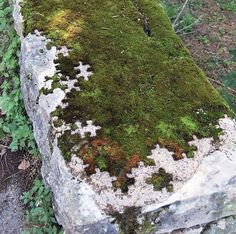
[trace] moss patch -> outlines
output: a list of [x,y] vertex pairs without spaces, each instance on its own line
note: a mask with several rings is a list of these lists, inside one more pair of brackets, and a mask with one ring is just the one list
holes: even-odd
[[152,184],[153,184],[155,190],[161,191],[163,188],[167,188],[168,193],[169,192],[173,192],[173,184],[172,186],[171,181],[173,181],[173,178],[171,174],[167,173],[166,172],[163,168],[160,168],[158,172],[159,173],[154,173],[151,178],[147,180],[147,183]]
[[[155,233],[156,227],[153,221],[152,220],[152,215],[148,214],[142,214],[141,212],[141,208],[139,207],[129,207],[125,209],[125,210],[122,214],[120,213],[111,214],[115,217],[115,221],[119,226],[120,230],[119,234],[148,234]],[[142,222],[138,222],[141,221],[142,219]]]
[[[182,42],[172,29],[171,25],[158,0],[112,0],[108,1],[100,0],[24,0],[23,13],[25,20],[25,34],[31,32],[35,29],[42,31],[58,46],[65,45],[73,50],[68,57],[60,57],[57,62],[62,78],[68,76],[72,79],[76,79],[76,72],[74,67],[78,66],[80,61],[91,65],[93,74],[88,81],[77,79],[81,90],[79,93],[74,90],[67,94],[68,107],[64,109],[59,109],[54,114],[69,124],[79,120],[84,124],[88,120],[93,120],[95,124],[101,126],[97,138],[91,139],[88,135],[83,141],[78,137],[62,137],[60,141],[61,148],[69,160],[71,145],[76,144],[81,148],[76,152],[84,161],[89,162],[89,173],[94,171],[94,166],[118,176],[126,171],[125,166],[136,155],[145,162],[152,149],[158,142],[174,151],[179,160],[183,152],[192,154],[193,149],[186,142],[192,138],[192,134],[202,137],[215,135],[217,131],[214,126],[223,114],[232,115],[224,101],[209,83],[204,74],[195,64]],[[97,139],[105,142],[100,150],[93,145]]]

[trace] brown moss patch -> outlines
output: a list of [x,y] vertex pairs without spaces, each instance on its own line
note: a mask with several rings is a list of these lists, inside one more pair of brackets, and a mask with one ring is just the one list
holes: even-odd
[[120,188],[124,191],[128,190],[127,186],[134,183],[134,179],[127,178],[127,173],[130,173],[132,168],[137,167],[140,161],[140,156],[136,153],[127,160],[119,145],[117,143],[105,138],[99,138],[97,137],[84,144],[79,151],[79,157],[83,160],[84,164],[89,165],[85,169],[88,175],[94,174],[97,167],[102,171],[108,171],[111,176],[117,176],[117,180],[113,184],[115,188]]

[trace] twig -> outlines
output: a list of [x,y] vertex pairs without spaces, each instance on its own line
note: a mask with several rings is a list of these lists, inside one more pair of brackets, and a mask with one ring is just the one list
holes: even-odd
[[179,26],[183,21],[182,19],[180,22],[179,20],[179,22],[175,24],[175,28]]
[[0,143],[0,147],[5,148],[10,148],[8,146],[1,144]]
[[2,161],[3,161],[3,159],[4,155],[0,155],[0,163],[2,170],[1,169],[2,173],[3,174],[0,174],[2,177],[4,174],[4,165]]
[[179,13],[174,21],[172,25],[174,29],[176,26],[176,24],[181,16],[187,5],[189,1],[190,0],[186,0],[183,5]]
[[196,24],[201,20],[202,16],[201,16],[197,19],[191,24],[181,29],[176,31],[176,33],[179,33],[187,29],[192,27],[192,26]]
[[22,173],[22,171],[19,171],[11,175],[4,179],[5,180],[0,181],[0,188],[2,183],[3,185],[3,181],[4,182],[16,175]]
[[6,154],[4,154],[3,157],[5,163],[6,169],[7,167],[8,172],[12,173],[12,172],[9,168],[6,156]]
[[195,33],[199,31],[199,29],[195,29],[197,30],[194,30],[190,32],[183,32],[181,35],[185,36],[191,34]]

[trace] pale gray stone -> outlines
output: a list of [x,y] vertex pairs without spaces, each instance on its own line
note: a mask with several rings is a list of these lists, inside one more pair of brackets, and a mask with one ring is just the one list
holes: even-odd
[[[222,144],[217,151],[211,147],[210,140],[204,141],[198,141],[198,151],[195,155],[203,155],[191,160],[184,160],[177,163],[170,160],[162,163],[167,166],[175,165],[174,179],[174,187],[177,191],[171,194],[164,191],[156,193],[150,185],[142,186],[145,180],[142,175],[142,166],[134,170],[141,179],[139,190],[144,190],[144,194],[149,194],[149,203],[145,204],[145,200],[138,196],[128,196],[118,200],[119,192],[107,191],[102,201],[99,197],[98,193],[91,184],[82,179],[80,172],[85,167],[78,165],[78,175],[74,175],[74,171],[66,163],[57,144],[57,137],[54,132],[51,114],[60,104],[64,97],[63,91],[59,89],[49,95],[40,94],[41,89],[49,86],[44,77],[52,77],[56,71],[54,61],[59,51],[54,47],[48,50],[46,46],[49,40],[38,32],[22,37],[22,18],[19,11],[19,1],[15,0],[15,5],[14,15],[16,28],[21,38],[21,55],[20,64],[21,86],[26,110],[33,124],[35,138],[42,156],[42,174],[45,182],[53,192],[54,198],[54,206],[58,222],[63,225],[66,233],[92,234],[97,233],[118,233],[118,225],[112,223],[112,219],[103,208],[104,201],[108,201],[120,207],[119,202],[133,206],[137,204],[142,204],[138,213],[134,218],[141,227],[145,220],[153,226],[153,233],[169,233],[181,229],[188,229],[195,226],[201,226],[228,216],[236,215],[236,122],[228,118],[222,119],[219,124],[224,130],[224,134],[221,139]],[[98,174],[109,184],[112,179],[109,175],[98,171],[93,180],[99,180]],[[162,151],[158,148],[151,157],[158,157],[158,152]],[[180,176],[179,170],[183,169],[184,165],[184,175]],[[166,152],[167,156],[171,157],[171,152]],[[210,148],[205,153],[204,148]],[[132,231],[132,221],[129,225]],[[223,227],[223,223],[219,223],[220,227]],[[137,189],[134,184],[133,191]],[[122,212],[126,210],[122,207]]]

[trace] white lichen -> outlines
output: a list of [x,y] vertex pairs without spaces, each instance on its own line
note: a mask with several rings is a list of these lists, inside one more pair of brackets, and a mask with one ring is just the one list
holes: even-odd
[[[195,137],[194,141],[190,142],[191,145],[195,145],[198,149],[195,153],[194,158],[186,158],[177,161],[172,158],[173,153],[164,148],[160,148],[158,144],[149,157],[155,161],[155,166],[145,166],[141,162],[138,168],[133,168],[129,177],[135,177],[135,184],[130,186],[127,194],[122,193],[120,189],[115,191],[112,183],[117,177],[110,177],[108,172],[102,172],[98,169],[96,169],[96,173],[90,176],[89,182],[90,184],[96,192],[94,197],[100,208],[107,211],[110,210],[122,212],[127,206],[139,206],[144,207],[148,205],[153,208],[153,204],[160,204],[166,201],[185,185],[197,171],[203,160],[206,156],[214,154],[216,151],[212,143],[213,138],[199,139]],[[154,191],[153,185],[146,183],[146,180],[151,177],[153,173],[157,173],[160,168],[164,168],[167,173],[171,173],[173,176],[173,183],[174,193],[168,193],[165,188],[161,191]],[[224,135],[220,138],[223,145],[222,151],[227,155],[227,145],[236,139],[236,131],[235,122],[227,118],[220,120],[220,126],[224,131]],[[82,160],[74,156],[69,164],[72,169],[73,173],[79,177],[84,176],[84,172],[81,166]],[[191,194],[196,192],[195,185],[198,181],[194,181],[189,189]],[[221,181],[217,175],[216,179]],[[234,172],[230,168],[230,173]]]
[[65,57],[70,55],[68,54],[72,51],[65,46],[60,46],[62,47],[58,48],[57,52],[57,56],[61,54],[62,55]]

